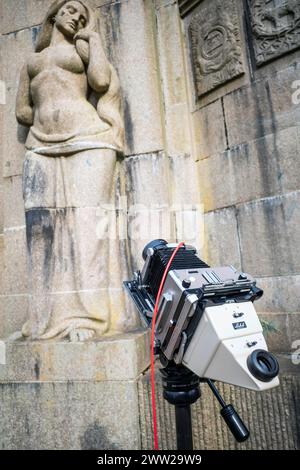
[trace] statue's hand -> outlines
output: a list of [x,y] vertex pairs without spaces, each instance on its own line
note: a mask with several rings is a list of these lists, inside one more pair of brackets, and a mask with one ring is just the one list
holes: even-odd
[[75,41],[76,40],[80,39],[89,42],[94,39],[95,40],[99,41],[100,39],[100,37],[98,33],[94,31],[84,30],[80,30],[74,37]]

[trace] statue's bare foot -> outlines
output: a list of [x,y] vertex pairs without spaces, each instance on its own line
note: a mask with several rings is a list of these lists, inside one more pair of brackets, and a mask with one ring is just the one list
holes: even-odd
[[69,334],[70,343],[71,342],[81,342],[86,341],[90,339],[95,335],[95,331],[90,329],[79,328],[72,330]]

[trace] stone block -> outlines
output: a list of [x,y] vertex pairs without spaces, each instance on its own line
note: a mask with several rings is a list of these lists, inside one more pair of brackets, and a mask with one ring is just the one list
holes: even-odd
[[24,228],[14,229],[6,229],[4,235],[4,255],[3,253],[4,266],[2,274],[2,290],[1,294],[5,295],[20,294],[26,294],[28,290],[27,255],[26,241],[25,226]]
[[3,189],[4,201],[4,224],[5,228],[25,226],[25,214],[23,197],[22,190],[22,176],[16,176],[14,177],[9,177],[4,179]]
[[163,153],[140,155],[128,158],[124,161],[126,177],[126,190],[128,209],[128,232],[131,257],[130,261],[132,270],[136,269],[140,269],[143,262],[142,257],[142,251],[146,243],[156,238],[165,238],[172,230],[170,214],[170,197],[168,184],[169,176],[168,160]]
[[[288,327],[289,317],[292,314],[280,313],[275,314],[273,313],[261,313],[259,317],[262,323],[264,334],[268,347],[268,349],[275,353],[279,352],[282,353],[290,353],[291,343],[290,343]],[[258,309],[259,302],[255,302],[255,308]]]
[[169,156],[170,170],[170,178],[172,181],[172,203],[177,204],[196,204],[200,202],[201,198],[197,184],[198,180],[197,177],[196,168],[197,164],[193,160],[191,155],[185,154],[181,155]]
[[25,152],[24,145],[28,131],[25,127],[18,125],[15,116],[15,107],[20,71],[26,58],[33,50],[33,46],[36,36],[37,30],[33,28],[0,37],[0,48],[6,52],[0,56],[0,63],[6,88],[6,104],[4,108],[3,123],[3,141],[1,147],[2,156],[3,174],[4,177],[18,175],[22,175],[22,166]]
[[170,178],[172,182],[171,192],[173,221],[175,219],[175,227],[176,239],[179,241],[184,240],[185,242],[195,246],[198,250],[202,251],[204,243],[204,222],[203,205],[199,203],[201,201],[198,188],[198,183],[196,171],[196,164],[193,159],[192,155],[185,154],[185,155],[169,156],[170,168]]
[[1,3],[1,19],[0,34],[6,34],[33,26],[42,23],[44,17],[49,7],[49,0],[15,0],[13,3],[9,0],[3,0]]
[[[300,186],[300,171],[298,163],[298,157],[300,149],[300,127],[292,127],[250,142],[235,146],[224,152],[212,156],[198,162],[198,169],[200,185],[205,211],[209,211],[260,198],[297,190]],[[246,186],[245,181],[249,182]]]
[[130,381],[119,381],[101,382],[79,381],[81,382],[23,383],[1,383],[0,388],[2,406],[1,411],[1,440],[0,449],[5,450],[115,450],[140,449],[137,391],[135,383]]
[[300,106],[293,103],[292,96],[294,90],[292,86],[294,81],[299,79],[299,66],[295,65],[272,75],[266,79],[257,80],[249,85],[230,93],[224,97],[224,105],[229,145],[231,147],[243,142],[248,142],[268,134],[275,134],[280,130],[297,125],[300,121]]
[[195,159],[200,160],[206,158],[211,155],[224,151],[227,147],[227,144],[225,128],[225,123],[222,106],[222,100],[217,100],[192,114],[192,130],[194,135],[195,147]]
[[159,80],[157,70],[157,62],[153,24],[153,2],[137,2],[132,0],[128,2],[108,4],[100,8],[100,29],[108,56],[116,67],[120,78],[124,107],[126,142],[125,155],[133,155],[155,151],[163,149],[161,110]]
[[290,344],[290,348],[289,350],[291,351],[297,348],[299,351],[300,349],[300,313],[299,311],[294,313],[288,314],[288,333]]
[[[0,10],[1,14],[0,19],[0,34],[5,34],[38,25],[43,22],[44,18],[51,3],[51,0],[14,0],[12,3],[11,0],[2,0]],[[105,3],[109,3],[109,0],[89,0],[89,4],[95,7],[103,5]],[[110,4],[114,1],[111,0]]]
[[0,367],[1,422],[0,427],[1,432],[0,445],[1,449],[82,449],[89,450],[140,449],[140,430],[138,408],[137,379],[149,365],[149,332],[140,330],[123,336],[107,337],[100,340],[82,343],[56,342],[29,342],[22,339],[6,342],[6,364]]
[[224,209],[207,213],[204,217],[205,227],[205,247],[203,252],[200,257],[211,266],[215,266],[232,265],[239,269],[241,268],[241,262],[238,231],[237,227],[236,212],[235,207]]
[[165,108],[166,142],[166,148],[169,154],[172,155],[191,153],[192,147],[190,136],[190,114],[186,104],[178,104]]
[[[267,91],[270,96],[270,100],[272,107],[272,112],[275,117],[276,130],[298,124],[300,123],[300,104],[298,100],[294,100],[293,96],[296,90],[295,86],[296,86],[299,79],[300,71],[300,62],[295,61],[290,65],[281,70],[277,70],[273,75],[271,75],[268,81],[269,82],[270,92],[267,88]],[[299,85],[297,87],[299,90]]]
[[149,331],[141,330],[123,335],[104,337],[95,341],[88,341],[81,343],[70,343],[66,341],[58,341],[29,342],[22,339],[6,343],[7,365],[0,369],[0,381],[24,382],[37,381],[41,382],[56,381],[109,381],[134,380],[137,376],[149,366]]
[[297,274],[300,272],[300,254],[297,248],[300,243],[300,230],[299,226],[300,210],[300,191],[280,196],[275,196],[256,201],[238,206],[237,212],[242,258],[242,267],[244,271],[248,272],[257,277],[266,276],[273,276]]
[[169,2],[162,5],[156,12],[158,40],[158,53],[163,94],[166,130],[167,150],[169,154],[174,155],[191,152],[191,148],[189,124],[190,116],[188,104],[186,76],[184,60],[183,41],[181,27],[178,15],[178,4]]
[[255,304],[260,312],[271,312],[278,313],[283,312],[292,313],[300,311],[299,296],[300,275],[296,275],[292,276],[287,276],[269,277],[257,278],[257,285],[264,290],[264,294],[260,300]]
[[185,73],[183,55],[183,42],[181,26],[178,16],[178,6],[173,2],[169,2],[156,12],[158,40],[158,49],[160,64],[160,69],[163,86],[165,104],[168,106],[181,103],[185,103],[187,99]]
[[28,317],[28,295],[17,295],[0,295],[0,339],[4,339],[12,335],[17,332],[21,331],[22,327],[27,319]]
[[[295,363],[294,359],[293,358],[293,354],[289,353],[278,353],[277,352],[276,357],[279,363],[280,375],[281,378],[284,375],[290,376],[294,376],[299,377],[299,373],[300,367],[299,362]],[[299,346],[298,349],[299,351]]]

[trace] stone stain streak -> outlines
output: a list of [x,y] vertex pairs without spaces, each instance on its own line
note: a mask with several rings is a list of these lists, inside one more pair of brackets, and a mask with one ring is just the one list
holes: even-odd
[[118,450],[118,448],[115,444],[111,442],[107,435],[107,432],[104,427],[100,425],[98,421],[95,421],[93,424],[89,425],[84,433],[80,438],[81,450],[97,450],[101,449],[110,450]]
[[[28,134],[29,130],[26,127],[19,124],[18,123],[17,132],[17,138],[18,142],[24,144],[26,141]],[[5,164],[8,166],[10,166],[10,162],[9,161]]]
[[40,378],[40,370],[41,362],[39,358],[36,358],[36,361],[34,366],[35,376],[38,381]]
[[226,150],[228,150],[230,149],[229,142],[228,133],[228,129],[226,119],[226,117],[224,105],[224,99],[223,97],[221,98],[222,112],[224,124],[224,128],[226,141]]
[[[105,49],[107,54],[118,72],[118,63],[122,52],[120,48],[122,43],[122,32],[120,26],[122,22],[122,3],[120,2],[106,4],[99,8],[101,15],[106,19],[103,23],[104,35],[106,39]],[[126,99],[124,91],[122,93],[122,101],[125,124],[125,137],[129,153],[133,153],[134,145],[134,127],[130,109],[129,101]],[[123,79],[121,75],[119,79]],[[121,87],[122,89],[122,82]]]
[[[134,170],[133,172],[134,159],[131,158],[126,160],[126,191],[127,199],[131,205],[135,204],[133,197],[133,189],[135,184],[134,179]],[[128,224],[127,228],[128,232],[128,242],[130,247],[129,254],[128,266],[130,266],[132,272],[138,268],[133,254],[134,250],[133,247],[134,245],[131,239],[130,225],[132,217],[128,216]]]
[[28,415],[26,414],[25,413],[24,420],[24,424],[26,435],[30,437],[31,433],[29,421]]
[[[123,207],[122,198],[124,198],[126,190],[125,185],[124,165],[122,165],[121,159],[119,160],[118,171],[115,186],[115,196],[116,218],[116,223],[117,237],[118,235],[118,229],[122,227],[122,233],[126,238],[126,233],[123,233],[123,225],[127,219],[127,212],[124,214],[125,208],[128,212],[128,207]],[[126,267],[126,272],[132,272],[130,261],[129,249],[127,240],[121,237],[119,241],[119,248]],[[126,223],[126,229],[128,230],[128,227]],[[121,158],[120,153],[119,156]]]
[[119,26],[121,22],[121,10],[122,6],[121,3],[114,3],[112,6],[113,15],[112,16],[112,38],[115,44],[116,44],[120,41],[119,34]]
[[44,262],[43,260],[44,283],[47,285],[50,279],[51,269],[51,260],[53,252],[54,236],[54,232],[53,217],[50,210],[46,209],[34,209],[26,212],[26,236],[29,255],[31,257],[32,253],[33,243],[42,243],[43,255]]
[[261,183],[264,188],[266,188],[266,192],[269,196],[272,192],[272,178],[268,170],[270,156],[269,155],[269,150],[265,140],[263,137],[266,135],[266,131],[263,112],[261,106],[259,92],[257,88],[257,83],[253,81],[253,85],[254,92],[253,94],[255,102],[255,113],[256,117],[255,121],[256,129],[256,139],[255,143],[257,147],[258,160],[259,168],[261,176]]
[[[110,21],[106,21],[106,33],[108,38],[111,43],[109,49],[115,52],[116,56],[120,54],[118,50],[120,46],[122,39],[122,35],[121,31],[120,26],[122,22],[121,15],[122,17],[122,3],[114,3],[108,6],[109,10],[108,16]],[[122,92],[123,100],[123,108],[125,123],[125,136],[128,148],[129,153],[133,153],[134,145],[134,126],[133,121],[131,115],[130,105],[128,100]],[[116,66],[118,61],[115,60]]]
[[131,115],[130,106],[128,101],[125,96],[124,99],[124,116],[125,120],[126,140],[129,152],[130,153],[132,153],[134,148],[134,126],[133,121]]
[[106,53],[109,58],[114,65],[118,71],[118,46],[120,43],[120,22],[119,24],[120,9],[119,4],[105,4],[99,8],[100,16],[105,20],[101,24],[100,28],[101,34],[105,39],[104,44]]
[[23,195],[24,201],[28,197],[33,197],[37,194],[43,196],[47,188],[48,183],[48,179],[46,174],[38,163],[35,163],[33,168],[32,162],[25,160],[23,170]]
[[280,154],[278,150],[277,141],[277,126],[276,115],[275,113],[271,95],[270,86],[268,81],[266,81],[265,85],[270,112],[271,116],[271,125],[273,141],[273,155],[275,159],[276,166],[277,178],[279,185],[279,191],[282,192],[282,185],[281,180],[283,175],[281,171],[280,164]]
[[252,82],[256,79],[255,78],[254,72],[256,68],[256,64],[254,47],[252,39],[252,31],[250,13],[250,8],[248,2],[248,0],[243,0],[244,12],[244,19],[245,31],[247,39],[246,44],[247,48],[247,52],[249,56],[249,60],[248,62],[250,75],[250,79]]
[[37,38],[41,28],[40,26],[36,26],[38,27],[33,27],[31,30],[32,38],[32,42],[34,46],[36,46]]

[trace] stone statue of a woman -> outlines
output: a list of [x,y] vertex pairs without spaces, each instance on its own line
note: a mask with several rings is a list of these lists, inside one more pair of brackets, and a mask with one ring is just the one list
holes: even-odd
[[30,128],[26,144],[27,151],[23,171],[23,191],[25,206],[30,288],[29,318],[22,330],[23,336],[33,339],[68,338],[72,341],[82,341],[98,335],[126,329],[126,323],[120,282],[114,280],[112,272],[111,249],[109,239],[98,239],[97,230],[99,208],[111,202],[117,152],[122,152],[124,131],[120,110],[120,95],[118,78],[114,69],[107,59],[96,26],[95,14],[85,0],[68,1],[57,0],[51,6],[44,20],[35,51],[22,69],[17,99],[16,114],[18,122]]

